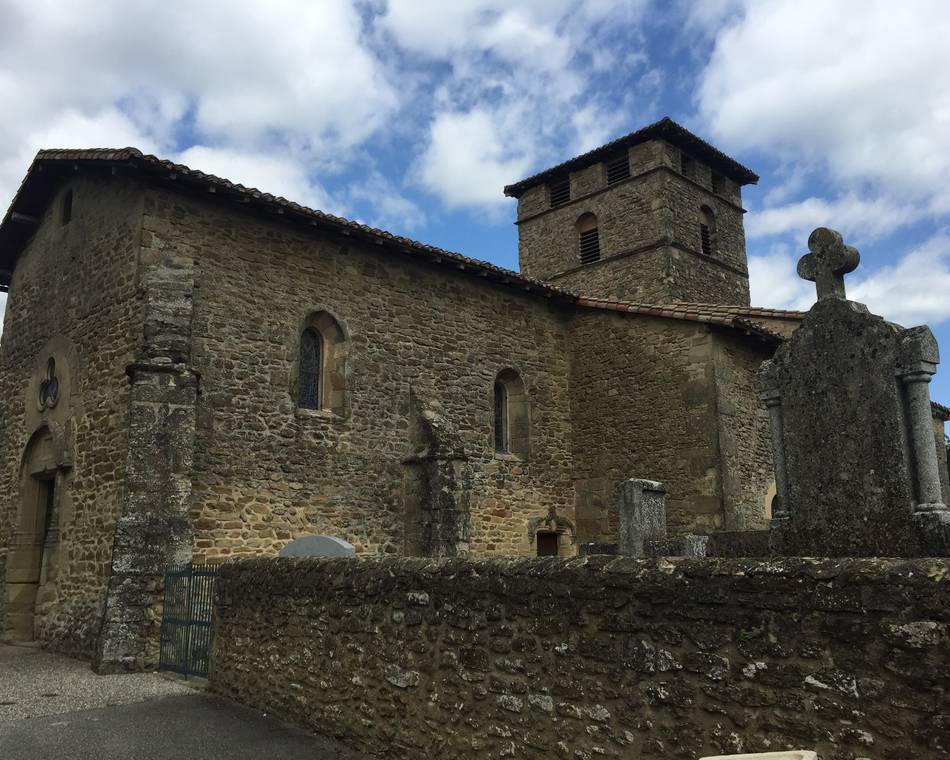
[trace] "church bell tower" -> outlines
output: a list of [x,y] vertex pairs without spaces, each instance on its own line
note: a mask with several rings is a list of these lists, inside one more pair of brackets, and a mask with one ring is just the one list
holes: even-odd
[[693,302],[729,305],[749,305],[748,269],[745,248],[741,186],[759,181],[754,173],[666,117],[652,125],[505,188],[505,194],[518,199],[519,252],[521,273],[587,297],[650,304]]

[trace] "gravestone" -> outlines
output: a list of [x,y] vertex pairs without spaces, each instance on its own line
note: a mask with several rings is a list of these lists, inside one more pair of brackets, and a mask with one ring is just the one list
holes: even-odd
[[640,557],[645,555],[645,549],[650,542],[666,539],[667,531],[665,500],[666,490],[662,483],[639,479],[628,479],[620,483],[618,491],[619,530],[618,538],[619,554],[627,556]]
[[864,305],[847,300],[843,276],[858,267],[859,251],[844,244],[839,233],[820,227],[808,238],[809,252],[797,265],[800,276],[817,284],[818,300],[793,335],[762,368],[763,399],[770,412],[777,493],[771,525],[773,548],[786,555],[861,556],[948,556],[950,547],[950,513],[942,500],[928,385],[939,361],[937,343],[927,326],[905,329],[869,312]]
[[354,546],[342,539],[333,536],[315,535],[307,535],[292,541],[279,551],[278,557],[331,557],[354,556],[355,552]]

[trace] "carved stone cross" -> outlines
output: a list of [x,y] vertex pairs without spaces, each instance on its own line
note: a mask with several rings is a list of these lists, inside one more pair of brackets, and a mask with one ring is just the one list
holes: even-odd
[[818,299],[833,298],[846,299],[844,275],[856,269],[860,260],[860,254],[856,248],[845,245],[839,232],[820,226],[812,232],[808,240],[809,253],[800,259],[797,266],[799,277],[816,283]]

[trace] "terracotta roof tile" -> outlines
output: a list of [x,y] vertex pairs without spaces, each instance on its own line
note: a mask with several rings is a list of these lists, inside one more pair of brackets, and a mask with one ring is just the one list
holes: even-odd
[[714,324],[744,331],[775,342],[784,340],[785,336],[755,319],[784,319],[799,321],[805,316],[804,312],[790,311],[752,307],[688,303],[665,304],[661,305],[623,302],[580,297],[575,301],[579,306],[596,309],[640,314],[646,316]]

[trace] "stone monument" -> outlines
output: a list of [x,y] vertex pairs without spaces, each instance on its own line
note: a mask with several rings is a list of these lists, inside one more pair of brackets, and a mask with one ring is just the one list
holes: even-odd
[[771,525],[773,549],[784,555],[857,556],[950,556],[950,514],[942,499],[928,385],[939,361],[937,343],[928,327],[903,328],[870,313],[864,305],[846,299],[844,275],[858,267],[859,251],[844,244],[839,232],[819,227],[808,238],[809,253],[798,262],[798,275],[817,284],[818,299],[794,334],[763,367],[763,399],[770,412],[777,494]]
[[650,542],[666,539],[667,531],[665,500],[666,489],[662,483],[640,479],[628,479],[620,483],[618,490],[619,532],[619,554],[637,557],[644,556]]

